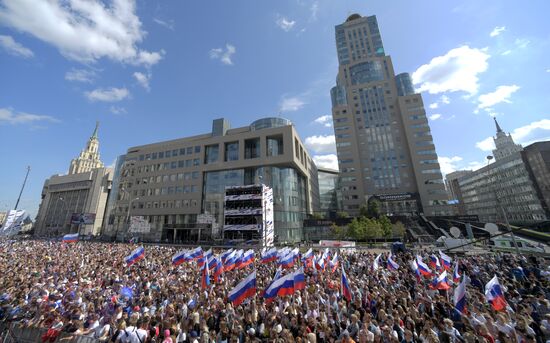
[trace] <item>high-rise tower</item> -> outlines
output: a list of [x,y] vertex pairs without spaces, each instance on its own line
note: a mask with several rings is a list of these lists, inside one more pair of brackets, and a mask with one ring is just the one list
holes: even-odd
[[496,135],[493,139],[495,144],[495,148],[492,152],[496,160],[499,160],[506,157],[523,150],[522,146],[514,142],[510,134],[506,134],[501,128],[495,117],[494,119],[496,127]]
[[339,70],[335,87],[331,88],[332,110],[341,180],[344,210],[353,214],[357,213],[361,205],[373,198],[380,200],[384,212],[398,214],[420,212],[430,215],[443,215],[449,213],[442,176],[421,95],[414,92],[409,73],[395,75],[391,59],[385,53],[377,21],[375,16],[365,17],[353,13],[344,23],[335,27],[336,44],[339,63]]
[[72,160],[70,166],[69,171],[69,175],[91,171],[92,169],[105,167],[104,166],[100,159],[99,148],[99,143],[97,135],[98,131],[99,122],[96,122],[96,126],[92,135],[89,139],[85,148],[80,153],[78,157]]

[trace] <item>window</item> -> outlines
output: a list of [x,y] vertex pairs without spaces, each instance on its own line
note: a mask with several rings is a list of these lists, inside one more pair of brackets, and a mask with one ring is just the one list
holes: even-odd
[[424,146],[433,145],[433,141],[429,140],[425,141],[421,141],[414,143],[418,146]]
[[193,159],[193,164],[194,166],[198,166],[200,163],[200,159],[196,158],[197,159]]
[[199,175],[199,172],[195,171],[193,172],[192,173],[192,178],[194,179],[198,179]]
[[176,161],[171,162],[171,166],[170,164],[171,169],[173,169],[177,168],[177,166],[178,162]]
[[179,162],[178,160],[178,168],[183,168],[185,163],[185,162],[184,160],[180,160]]
[[271,136],[266,138],[267,142],[267,156],[275,156],[282,155],[284,154],[283,147],[283,137],[281,136]]
[[186,153],[188,154],[192,154],[193,152],[193,147],[188,147]]
[[251,159],[260,157],[260,139],[258,138],[251,138],[253,139],[249,139],[245,140],[245,159]]
[[178,151],[179,150],[175,149],[173,150],[172,151],[172,156],[175,157],[178,155]]
[[200,153],[201,149],[201,146],[195,146],[194,151],[196,153]]
[[422,160],[421,159],[420,164],[437,164],[438,162],[438,160]]
[[172,157],[171,156],[171,151],[166,151],[165,153],[165,157],[168,158]]
[[161,159],[159,158],[164,158],[164,152],[160,151],[162,152],[158,152],[158,158]]
[[189,159],[185,161],[185,167],[191,167],[192,165],[192,161],[193,160]]
[[207,164],[217,162],[219,153],[219,145],[215,144],[217,145],[210,145],[205,147],[205,154],[204,163]]
[[151,154],[153,160],[157,159],[157,153],[155,152],[153,154],[152,152],[152,156]]
[[224,156],[224,161],[237,161],[239,158],[239,143],[237,142],[228,142],[230,143],[225,143]]
[[427,117],[423,114],[419,115],[411,115],[410,118],[412,120],[424,119]]
[[181,148],[179,151],[179,155],[185,155],[185,148]]
[[434,150],[421,150],[416,153],[419,155],[427,155],[436,154],[436,151]]

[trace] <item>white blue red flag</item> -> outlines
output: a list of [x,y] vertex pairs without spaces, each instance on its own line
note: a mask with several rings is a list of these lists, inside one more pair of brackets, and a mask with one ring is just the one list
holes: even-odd
[[419,270],[417,262],[413,259],[410,263],[411,268],[413,271],[415,275],[418,280],[419,282],[421,278],[421,274]]
[[380,254],[374,259],[373,266],[373,270],[375,271],[379,269],[380,268],[379,263],[379,259],[380,261],[381,254]]
[[216,265],[214,269],[214,281],[217,282],[218,282],[220,277],[224,271],[223,263],[222,263],[221,259],[216,259]]
[[332,273],[336,272],[337,269],[339,265],[338,253],[336,252],[334,256],[330,262],[329,263],[330,268]]
[[233,306],[237,306],[241,304],[245,299],[252,297],[256,294],[256,271],[254,271],[249,275],[236,286],[228,295],[228,299],[232,302]]
[[68,234],[64,235],[62,241],[65,243],[74,243],[78,241],[79,239],[79,234],[77,233],[73,233],[75,234]]
[[343,297],[349,302],[352,300],[352,294],[348,279],[345,273],[343,266],[342,267],[341,286],[341,292]]
[[318,257],[315,262],[315,268],[320,271],[324,271],[325,269],[325,260],[322,255]]
[[203,253],[202,254],[202,255],[198,257],[197,262],[197,264],[201,269],[204,265],[206,260],[210,259],[212,256],[212,251],[210,248],[209,250]]
[[186,249],[181,251],[177,252],[172,258],[172,264],[176,266],[177,266],[186,261],[185,256],[187,253]]
[[441,263],[442,263],[444,269],[448,271],[451,269],[452,259],[451,257],[445,254],[440,250],[439,249],[439,254],[441,259]]
[[242,262],[242,258],[244,253],[244,250],[242,249],[238,249],[240,250],[237,250],[235,255],[234,257],[235,265],[234,269],[239,269]]
[[204,257],[207,259],[204,262],[202,267],[201,268],[201,289],[203,289],[203,290],[209,287],[210,285],[210,274],[208,266],[208,261],[209,263],[208,257]]
[[235,256],[237,252],[236,251],[232,251],[225,259],[223,263],[223,267],[224,271],[229,271],[235,268]]
[[305,276],[303,268],[303,266],[294,272],[294,291],[299,290],[301,290],[305,288]]
[[462,314],[466,314],[467,313],[466,304],[466,277],[455,289],[453,298],[453,302],[456,310],[460,313]]
[[453,281],[454,283],[458,283],[460,280],[461,275],[459,273],[459,265],[458,261],[455,261],[455,264],[453,274]]
[[279,261],[280,266],[284,269],[288,269],[294,266],[295,256],[293,252],[289,252],[288,254]]
[[507,307],[507,303],[504,297],[504,293],[496,275],[485,285],[485,295],[488,302],[490,303],[494,310],[499,311],[503,310]]
[[391,253],[388,254],[387,263],[387,268],[391,270],[398,270],[399,268],[399,264],[393,260],[393,257]]
[[434,254],[430,255],[430,260],[429,264],[431,268],[435,269],[437,271],[441,269],[440,261],[439,260]]
[[277,260],[277,248],[273,247],[274,248],[271,248],[263,254],[261,259],[261,263],[267,263],[272,262]]
[[447,279],[447,271],[443,271],[438,277],[434,279],[432,283],[431,288],[441,290],[447,290],[451,287],[450,286]]
[[426,277],[432,277],[432,271],[423,261],[421,257],[422,256],[417,255],[417,262],[418,268],[421,274]]
[[220,255],[220,260],[221,258],[222,263],[224,263],[226,258],[235,250],[232,248],[228,250],[227,250],[223,253]]
[[255,258],[255,254],[253,250],[251,249],[250,249],[245,252],[244,253],[242,259],[241,257],[241,262],[238,268],[240,269],[244,268],[249,265],[253,263]]
[[135,263],[144,258],[144,248],[145,247],[141,246],[137,248],[130,254],[130,255],[125,258],[125,261],[128,267]]
[[201,257],[203,253],[202,249],[200,246],[196,248],[187,252],[185,259],[187,261],[192,261]]

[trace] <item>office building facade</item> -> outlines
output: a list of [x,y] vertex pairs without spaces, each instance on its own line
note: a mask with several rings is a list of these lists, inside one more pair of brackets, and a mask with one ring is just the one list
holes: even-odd
[[[77,232],[83,235],[97,235],[101,233],[106,205],[112,182],[112,169],[103,167],[103,163],[99,159],[98,123],[96,128],[78,157],[71,161],[68,175],[55,175],[45,180],[41,195],[41,202],[35,223],[35,235],[50,237],[56,237],[63,234]],[[72,219],[74,214],[88,218],[86,223],[75,224]]]
[[334,217],[338,211],[342,211],[342,193],[340,189],[340,182],[339,180],[340,176],[339,171],[323,168],[318,168],[318,182],[320,202],[320,213],[326,217]]
[[541,201],[541,205],[546,214],[547,218],[550,218],[550,141],[544,141],[542,142],[537,142],[526,146],[522,152],[522,158],[527,167],[530,176],[535,188],[537,197]]
[[318,208],[317,169],[291,122],[282,118],[264,118],[254,122],[249,126],[232,129],[225,119],[214,120],[211,133],[129,148],[117,180],[118,196],[112,213],[113,219],[107,234],[120,236],[128,229],[127,217],[142,216],[151,225],[150,232],[140,235],[144,239],[155,241],[191,241],[197,238],[194,232],[199,232],[202,224],[210,224],[212,229],[208,235],[213,239],[220,238],[223,231],[225,190],[227,186],[238,186],[256,184],[265,184],[273,189],[275,236],[276,241],[299,241],[302,237],[303,218]]
[[353,215],[358,213],[360,206],[373,198],[380,200],[382,209],[387,213],[400,214],[420,212],[430,216],[450,214],[446,193],[434,144],[421,95],[415,93],[408,73],[395,75],[391,58],[385,53],[377,21],[375,16],[363,17],[353,13],[343,24],[337,25],[335,29],[339,68],[336,84],[331,90],[332,111],[343,197],[343,210]]
[[522,224],[539,222],[548,219],[548,215],[537,193],[536,184],[530,174],[528,165],[524,160],[523,148],[514,142],[510,134],[506,134],[495,119],[497,135],[493,137],[496,147],[493,151],[494,162],[473,172],[458,178],[458,182],[466,214],[471,215],[477,215],[482,222],[498,222],[503,223],[507,220],[512,223]]

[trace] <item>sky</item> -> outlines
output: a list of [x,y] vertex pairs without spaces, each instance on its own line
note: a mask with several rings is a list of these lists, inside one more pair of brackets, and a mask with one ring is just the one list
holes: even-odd
[[290,118],[319,166],[337,167],[329,92],[335,81],[338,66],[333,28],[353,13],[377,16],[386,53],[391,56],[396,73],[410,72],[417,90],[422,94],[443,173],[483,166],[491,148],[495,127],[492,117],[496,116],[502,128],[523,145],[550,138],[550,25],[547,19],[550,2],[542,0],[525,2],[483,1],[422,1],[282,0],[273,1],[83,0],[0,0],[0,155],[3,160],[0,170],[0,212],[14,207],[28,164],[32,169],[19,207],[26,210],[34,217],[37,213],[43,183],[50,175],[67,173],[71,159],[79,155],[98,120],[101,159],[109,167],[128,147],[210,132],[212,119],[224,117],[235,127],[246,126],[260,117],[279,116]]

